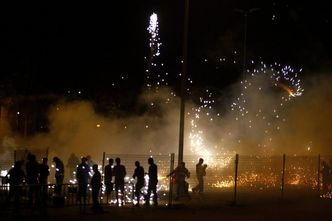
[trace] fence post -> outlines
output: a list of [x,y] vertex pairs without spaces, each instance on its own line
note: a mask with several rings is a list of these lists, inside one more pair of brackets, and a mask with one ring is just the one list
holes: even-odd
[[234,185],[234,199],[233,204],[236,204],[237,202],[237,188],[238,172],[238,168],[239,158],[239,154],[236,154],[235,159],[235,170]]
[[[171,207],[172,206],[173,196],[173,178],[172,176],[168,176],[170,177],[169,182],[169,192],[168,207]],[[175,154],[173,153],[171,153],[171,157],[170,170],[170,174],[174,169],[174,164]]]
[[105,171],[104,170],[105,162],[105,158],[106,154],[107,153],[103,152],[102,165],[102,173],[103,175]]
[[284,192],[285,178],[285,168],[286,160],[286,156],[287,155],[283,154],[283,158],[282,171],[281,187],[281,197],[283,200],[284,196]]
[[319,153],[318,158],[318,163],[317,178],[317,190],[319,193],[320,189],[320,170],[321,158]]

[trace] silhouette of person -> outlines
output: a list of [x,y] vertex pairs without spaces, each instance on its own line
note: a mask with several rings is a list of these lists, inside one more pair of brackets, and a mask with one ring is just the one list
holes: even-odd
[[112,195],[113,187],[114,185],[112,181],[112,177],[114,176],[113,171],[113,165],[114,161],[111,157],[108,161],[109,162],[107,166],[106,164],[104,171],[105,171],[104,178],[104,183],[106,187],[106,199],[108,204],[108,200],[110,196],[111,199]]
[[328,165],[326,161],[323,161],[322,164],[323,167],[321,171],[322,175],[322,181],[323,187],[323,191],[327,192],[331,181],[331,169],[329,165]]
[[47,163],[48,163],[48,158],[44,157],[42,161],[42,164],[40,164],[40,172],[39,179],[41,187],[41,198],[43,203],[45,203],[47,199],[48,191],[48,177],[50,173],[49,171],[49,167]]
[[188,192],[188,184],[185,180],[185,178],[189,178],[190,177],[190,173],[186,167],[185,166],[185,162],[181,162],[169,175],[166,176],[168,177],[172,175],[175,175],[176,183],[176,196],[175,200],[178,200],[180,197],[185,196],[189,198],[187,199],[191,199],[191,198]]
[[93,169],[94,175],[92,176],[90,184],[91,184],[92,191],[93,209],[96,212],[101,210],[101,207],[99,203],[99,193],[102,186],[101,178],[101,174],[98,169],[98,165],[96,164],[95,163],[92,167]]
[[120,158],[115,158],[116,164],[113,169],[115,180],[115,186],[117,205],[119,205],[119,190],[121,193],[121,205],[125,204],[124,203],[124,179],[126,175],[126,170],[125,166],[121,165],[121,161]]
[[95,163],[92,159],[91,155],[87,155],[86,157],[87,161],[87,163],[90,167],[91,170],[92,167]]
[[148,159],[149,168],[148,172],[149,178],[148,189],[145,201],[145,205],[150,205],[150,201],[151,191],[153,194],[153,201],[155,206],[159,205],[158,204],[157,199],[158,198],[157,193],[158,174],[158,170],[157,166],[154,162],[153,158],[151,157],[149,158]]
[[63,182],[64,178],[64,165],[62,161],[57,157],[55,157],[54,156],[53,161],[55,164],[55,173],[56,183],[55,190],[55,194],[59,196],[61,195]]
[[141,194],[141,190],[144,186],[145,182],[144,175],[144,168],[141,166],[139,161],[136,161],[135,164],[136,167],[134,172],[133,177],[135,180],[137,177],[135,188],[135,195],[137,198],[137,202],[136,206],[139,206],[139,199]]
[[66,167],[67,166],[69,173],[68,171],[69,179],[73,179],[74,177],[74,172],[76,171],[77,167],[80,163],[79,158],[73,153],[72,152],[68,159],[67,163]]
[[203,193],[204,189],[204,177],[206,174],[206,170],[207,164],[203,165],[204,160],[201,157],[196,165],[196,177],[198,181],[198,184],[191,190],[194,192],[196,192]]
[[22,169],[22,162],[20,161],[16,161],[13,168],[9,170],[9,171],[6,176],[10,185],[10,188],[9,193],[6,199],[4,206],[7,206],[10,202],[11,199],[14,195],[14,207],[17,208],[19,207],[20,196],[22,191],[22,187],[21,186],[23,183],[25,178],[25,174],[23,170]]
[[87,162],[87,158],[82,156],[81,163],[78,165],[76,173],[76,177],[78,184],[78,199],[81,203],[81,198],[83,197],[84,202],[84,206],[86,204],[87,194],[87,189],[90,176],[90,168],[86,162]]
[[29,155],[28,153],[28,161],[26,164],[26,180],[29,186],[28,196],[29,200],[29,205],[31,208],[34,204],[35,203],[39,203],[39,190],[38,186],[39,182],[38,175],[39,177],[39,165],[36,160],[36,156],[35,155],[30,153]]

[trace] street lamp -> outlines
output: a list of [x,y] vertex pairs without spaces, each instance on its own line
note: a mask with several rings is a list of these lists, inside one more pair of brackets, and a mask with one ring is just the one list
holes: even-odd
[[260,8],[253,8],[249,9],[244,9],[246,10],[240,9],[235,9],[235,13],[236,12],[243,14],[244,18],[244,30],[243,47],[243,64],[242,68],[243,74],[243,80],[245,80],[246,58],[246,50],[247,32],[247,18],[249,14],[254,12],[260,10]]

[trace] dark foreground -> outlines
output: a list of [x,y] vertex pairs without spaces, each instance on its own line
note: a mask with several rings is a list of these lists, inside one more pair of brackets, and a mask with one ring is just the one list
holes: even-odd
[[62,208],[56,208],[50,207],[44,210],[38,209],[31,210],[27,208],[16,211],[12,209],[1,209],[0,216],[0,220],[45,220],[49,221],[54,220],[72,220],[109,221],[120,220],[124,221],[137,220],[171,221],[176,220],[190,221],[229,220],[266,220],[270,221],[277,220],[332,220],[332,199],[322,199],[315,195],[309,196],[298,196],[283,200],[259,197],[259,194],[253,194],[249,196],[242,196],[239,200],[239,204],[233,205],[230,201],[226,201],[217,193],[215,194],[207,194],[201,199],[195,195],[190,201],[185,200],[178,202],[169,208],[164,205],[157,207],[132,207],[132,205],[128,205],[118,208],[114,206],[104,206],[104,211],[101,213],[94,213],[88,206],[85,213],[80,213],[79,206],[74,206]]

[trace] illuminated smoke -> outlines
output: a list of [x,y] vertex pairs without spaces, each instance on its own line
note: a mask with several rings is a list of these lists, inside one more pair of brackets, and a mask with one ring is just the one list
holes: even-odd
[[[268,152],[273,145],[273,138],[283,127],[287,119],[287,112],[292,100],[296,97],[301,96],[304,90],[302,88],[298,76],[298,72],[289,66],[283,66],[276,63],[271,65],[267,65],[261,62],[252,70],[247,70],[247,75],[250,75],[243,81],[241,81],[241,88],[238,95],[231,105],[233,120],[238,123],[238,129],[243,134],[237,137],[239,143],[243,142],[243,145],[249,145],[248,140],[253,145],[260,147]],[[283,91],[275,90],[280,87]]]

